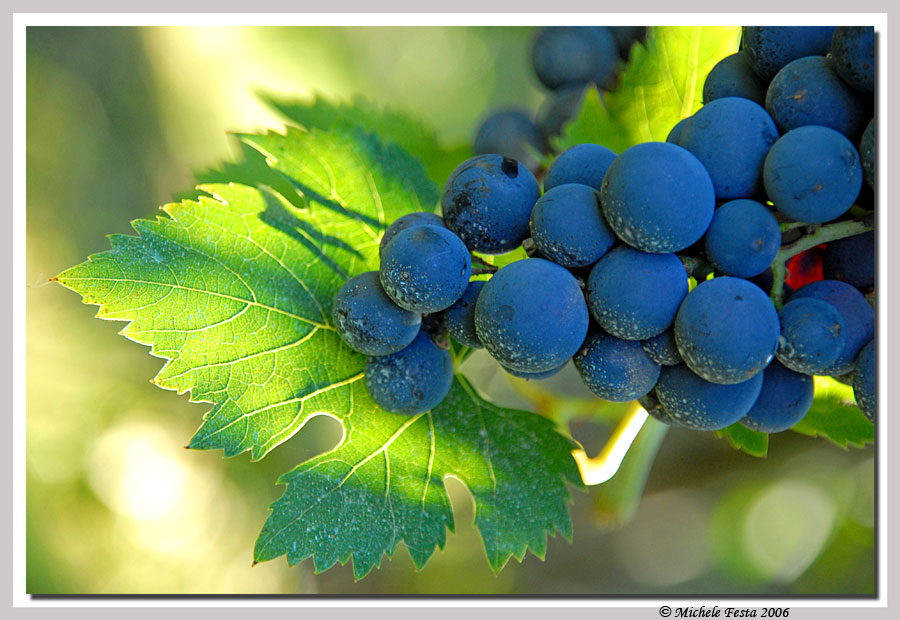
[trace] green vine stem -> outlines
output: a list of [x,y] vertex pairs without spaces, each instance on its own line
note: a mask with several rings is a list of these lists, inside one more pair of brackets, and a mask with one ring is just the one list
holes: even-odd
[[[855,236],[874,229],[874,218],[871,214],[859,220],[842,221],[817,227],[808,234],[791,243],[782,246],[771,265],[773,276],[773,282],[770,296],[777,309],[781,309],[785,278],[788,274],[786,263],[794,256],[820,244],[848,237]],[[802,226],[813,226],[803,223],[790,223],[782,225],[782,230],[788,230]]]

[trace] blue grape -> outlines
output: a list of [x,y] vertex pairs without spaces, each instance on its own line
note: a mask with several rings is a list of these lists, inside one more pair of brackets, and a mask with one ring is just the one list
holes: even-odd
[[482,344],[478,338],[475,327],[475,307],[478,296],[485,283],[483,280],[472,280],[468,285],[462,297],[446,310],[447,327],[452,338],[465,346],[472,348],[482,348]]
[[427,332],[420,331],[410,345],[397,352],[388,355],[367,357],[364,376],[367,391],[376,403],[385,410],[395,413],[413,415],[425,412],[437,406],[449,392],[453,377],[453,361],[449,351],[438,347]]
[[465,245],[454,233],[443,227],[424,225],[406,229],[396,234],[384,249],[380,270],[380,279],[385,292],[399,306],[408,310],[421,313],[433,313],[447,308],[460,298],[468,285],[471,274],[471,257]]
[[601,196],[604,215],[609,225],[624,242],[645,252],[668,253],[684,249],[699,240],[710,224],[715,206],[715,194],[713,184],[703,164],[687,150],[671,143],[647,142],[630,147],[617,157],[609,168],[603,182]]
[[809,375],[823,374],[831,367],[841,354],[846,343],[846,325],[841,315],[836,308],[826,301],[808,297],[792,299],[780,309],[781,336],[776,357],[784,366],[795,371]]
[[771,300],[760,288],[746,280],[727,276],[721,276],[702,282],[688,294],[678,311],[675,321],[675,336],[679,351],[690,369],[708,381],[723,384],[733,384],[746,381],[763,369],[773,358],[779,343],[780,326],[777,312]]
[[443,217],[447,227],[458,235],[470,250],[493,254],[509,252],[519,246],[528,235],[529,216],[539,194],[537,181],[529,170],[514,160],[493,154],[475,156],[465,161],[452,172],[444,188],[441,199]]
[[725,97],[709,102],[694,114],[681,133],[679,144],[693,154],[703,164],[712,180],[718,200],[749,197],[755,195],[761,187],[763,162],[770,148],[778,138],[778,131],[773,120],[762,106],[748,99],[737,97]]
[[868,124],[865,129],[862,136],[859,147],[859,152],[865,179],[870,188],[874,191],[876,188],[876,174],[877,170],[875,164],[875,119],[873,118]]
[[684,362],[678,350],[674,334],[674,329],[671,327],[660,334],[641,341],[641,346],[651,360],[660,365],[676,365]]
[[835,29],[832,40],[830,54],[835,70],[845,82],[853,88],[864,93],[873,93],[875,81],[875,39],[874,26],[840,26]]
[[594,329],[589,332],[583,345],[573,357],[573,361],[584,382],[590,390],[603,399],[616,402],[627,402],[644,396],[655,386],[660,373],[660,366],[651,360],[637,341],[619,339],[598,329]]
[[852,379],[852,385],[855,399],[861,410],[869,420],[874,421],[877,410],[876,403],[875,380],[875,342],[873,338],[867,345],[863,347],[856,361],[855,368]]
[[627,246],[619,246],[600,259],[592,269],[588,278],[587,291],[588,306],[593,317],[604,330],[619,338],[631,340],[643,340],[660,334],[671,325],[682,301],[688,293],[688,280],[686,271],[677,256],[673,254],[652,254],[639,251]]
[[587,27],[561,26],[563,27],[545,27],[538,30],[532,45],[532,60],[536,75],[543,84],[551,90],[556,90],[563,86],[593,82],[603,89],[610,89],[615,83],[619,66],[618,46],[615,36],[608,28],[591,26]]
[[548,378],[557,374],[565,367],[565,362],[563,364],[555,368],[549,370],[538,372],[525,372],[511,369],[506,367],[501,364],[501,367],[509,374],[513,376],[527,380],[536,380]]
[[874,335],[874,311],[860,291],[847,283],[834,280],[822,280],[804,285],[792,295],[789,301],[810,297],[828,302],[838,310],[844,322],[846,339],[845,344],[837,360],[820,374],[839,376],[852,372],[855,360],[861,349]]
[[438,215],[428,212],[414,212],[402,216],[394,221],[386,230],[382,237],[379,247],[379,256],[383,255],[384,249],[397,233],[408,228],[424,225],[431,225],[440,227],[444,227],[444,222]]
[[477,131],[473,149],[476,154],[498,154],[522,162],[531,170],[535,170],[541,166],[535,154],[541,150],[541,143],[540,132],[531,118],[525,111],[515,108],[496,110],[482,121]]
[[782,133],[804,126],[814,125],[828,127],[840,132],[854,141],[859,137],[871,112],[864,99],[841,79],[824,56],[810,56],[793,61],[783,68],[772,81],[767,91],[765,107]]
[[659,401],[670,417],[679,424],[695,430],[709,431],[722,429],[740,420],[751,408],[759,395],[763,381],[763,373],[759,372],[743,382],[732,384],[712,383],[691,371],[685,364],[662,367],[655,391]]
[[779,251],[782,237],[778,219],[763,205],[750,199],[739,199],[724,204],[717,209],[704,239],[707,257],[719,273],[746,278],[758,275],[766,271]]
[[485,349],[502,365],[513,370],[528,372],[542,372],[559,366],[574,355],[584,341],[588,328],[588,312],[582,291],[575,277],[566,269],[542,258],[529,258],[506,265],[496,272],[479,293],[475,310],[476,332]]
[[774,144],[766,157],[763,172],[764,183],[768,195],[777,210],[792,219],[805,222],[818,223],[830,221],[845,213],[854,203],[862,187],[862,169],[858,154],[854,146],[845,136],[827,127],[815,126],[804,126],[787,133]]
[[564,184],[552,188],[540,197],[533,208],[530,219],[531,238],[537,248],[545,258],[566,267],[581,267],[593,264],[612,246],[616,239],[602,215],[598,191],[586,185],[574,184]]
[[846,282],[859,289],[865,290],[874,285],[875,281],[875,243],[874,230],[862,234],[828,242],[823,258],[823,274],[826,279],[832,279]]
[[801,420],[812,406],[814,395],[814,382],[811,376],[799,373],[784,367],[776,359],[763,372],[763,381],[759,396],[751,409],[740,421],[746,427],[760,432],[775,433],[789,429]]
[[565,184],[578,184],[587,185],[599,191],[602,185],[603,178],[609,166],[617,156],[613,151],[601,145],[588,143],[583,143],[571,147],[560,154],[551,164],[547,171],[544,181],[544,191],[546,192],[557,186]]
[[742,46],[747,55],[747,61],[760,78],[768,82],[786,65],[799,58],[815,55],[825,55],[829,49],[835,27],[809,26],[743,26]]
[[703,86],[703,102],[707,104],[712,101],[726,97],[741,97],[752,101],[762,106],[765,104],[765,99],[768,82],[761,79],[755,72],[749,64],[746,51],[742,50],[721,59],[709,72]]
[[372,271],[360,274],[350,279],[339,289],[334,301],[332,315],[336,330],[347,344],[355,351],[369,355],[384,355],[396,352],[410,344],[420,330],[421,314],[398,307],[384,291],[380,282],[378,272]]
[[687,123],[690,121],[691,117],[686,117],[677,122],[667,135],[666,142],[673,144],[680,145],[680,141],[683,130]]

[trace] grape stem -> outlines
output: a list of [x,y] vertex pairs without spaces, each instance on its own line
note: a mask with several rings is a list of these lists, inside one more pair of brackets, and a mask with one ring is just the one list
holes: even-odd
[[809,226],[810,232],[791,243],[782,246],[771,265],[773,276],[773,282],[770,296],[777,309],[781,308],[785,280],[788,275],[787,263],[792,257],[818,245],[832,241],[861,234],[873,230],[874,226],[874,214],[869,214],[858,220],[850,220],[819,226],[813,229],[814,225],[797,222],[782,225],[782,231],[789,230],[803,226]]
[[472,275],[478,275],[491,274],[495,273],[498,269],[497,267],[487,262],[479,256],[472,254],[471,257],[473,267],[472,271]]

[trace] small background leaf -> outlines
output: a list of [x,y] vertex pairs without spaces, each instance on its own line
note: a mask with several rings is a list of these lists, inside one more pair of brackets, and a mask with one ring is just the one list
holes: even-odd
[[739,423],[736,423],[724,429],[715,431],[717,438],[726,438],[731,446],[750,455],[762,458],[767,457],[768,445],[768,433],[759,432],[748,428]]

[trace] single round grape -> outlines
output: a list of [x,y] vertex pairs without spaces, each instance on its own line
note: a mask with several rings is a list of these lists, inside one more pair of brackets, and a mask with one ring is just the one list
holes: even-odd
[[537,200],[530,217],[531,238],[542,256],[564,267],[581,267],[591,265],[603,256],[617,239],[604,219],[601,211],[599,192],[591,187],[579,184],[565,184],[554,187],[545,193]]
[[619,339],[598,329],[590,330],[583,345],[573,357],[575,366],[588,388],[603,399],[615,402],[627,402],[644,396],[655,386],[660,373],[660,366],[651,360],[644,351],[639,342]]
[[615,84],[619,61],[618,46],[614,35],[607,27],[591,26],[563,26],[559,27],[543,27],[538,30],[532,45],[532,59],[535,72],[540,81],[551,91],[566,85],[593,82],[603,89],[609,89]]
[[675,365],[683,363],[683,359],[678,351],[674,333],[674,328],[671,327],[656,336],[641,341],[641,346],[651,360],[660,365]]
[[746,51],[741,50],[722,59],[711,69],[704,83],[703,90],[703,104],[725,97],[742,97],[764,106],[768,82],[763,80],[757,75],[748,62]]
[[767,153],[778,138],[778,131],[773,120],[762,106],[748,99],[737,97],[725,97],[707,103],[694,114],[681,133],[679,144],[693,154],[703,164],[712,180],[718,200],[749,197],[757,194],[762,185],[762,167]]
[[874,421],[877,409],[876,404],[875,379],[875,342],[873,338],[867,345],[863,347],[856,361],[855,368],[852,379],[852,385],[855,399],[859,407],[869,420]]
[[853,205],[862,185],[862,169],[858,154],[854,146],[845,136],[827,127],[815,126],[805,126],[791,131],[781,137],[772,147],[766,157],[763,172],[764,183],[768,195],[777,210],[794,220],[815,223],[831,221],[844,213]]
[[772,81],[767,91],[765,107],[771,115],[780,131],[784,133],[797,128],[811,125],[828,127],[840,132],[854,141],[858,139],[871,115],[871,110],[862,97],[841,79],[824,56],[809,56],[794,61],[783,68]]
[[667,413],[657,397],[654,389],[645,395],[637,399],[639,403],[651,417],[670,426],[677,427],[682,427],[684,426]]
[[750,411],[740,420],[741,424],[753,430],[769,433],[781,432],[792,427],[804,417],[812,405],[814,396],[814,382],[813,377],[790,370],[775,360],[763,371],[763,381],[759,396]]
[[702,282],[688,294],[678,311],[675,321],[675,336],[679,351],[690,369],[708,381],[723,384],[735,384],[748,380],[768,365],[773,358],[779,342],[780,326],[777,312],[771,300],[760,288],[746,280],[727,276],[721,276]]
[[443,190],[441,202],[444,221],[449,229],[456,233],[470,250],[490,254],[506,253],[518,247],[528,235],[529,215],[539,195],[538,184],[531,172],[515,160],[492,154],[470,158],[458,166],[450,176]]
[[527,380],[536,380],[548,378],[557,374],[565,367],[565,362],[564,364],[546,371],[538,372],[525,372],[512,369],[506,367],[501,364],[501,368],[510,375]]
[[601,145],[588,143],[583,143],[571,147],[563,152],[552,162],[547,171],[544,181],[544,191],[547,192],[557,186],[570,183],[586,185],[600,191],[603,178],[609,166],[617,156],[613,151]]
[[781,336],[776,357],[783,365],[792,370],[809,375],[824,374],[839,357],[846,343],[846,325],[839,311],[828,302],[813,298],[793,298],[780,309]]
[[444,222],[438,215],[428,212],[414,212],[402,216],[394,221],[385,231],[379,245],[379,256],[381,257],[387,244],[391,241],[396,234],[405,229],[423,225],[428,225],[444,227]]
[[472,280],[468,285],[462,297],[446,310],[447,327],[452,338],[461,344],[470,348],[482,348],[482,344],[478,338],[475,327],[475,307],[478,296],[486,281],[482,280]]
[[590,273],[586,290],[588,306],[593,317],[604,330],[619,338],[630,340],[643,340],[660,334],[671,325],[681,304],[689,289],[687,274],[681,262],[675,254],[652,254],[636,250],[628,246],[619,246],[608,253],[595,264]]
[[876,175],[877,169],[875,163],[875,118],[869,121],[864,131],[859,146],[859,152],[865,179],[870,188],[874,191],[876,188]]
[[690,121],[691,117],[686,117],[677,122],[670,131],[667,136],[666,141],[668,143],[680,145],[680,141],[683,130],[687,123]]
[[685,365],[663,366],[655,389],[658,400],[672,419],[684,426],[697,430],[708,431],[722,429],[740,420],[751,408],[759,395],[763,380],[763,373],[759,372],[743,382],[732,384],[722,384],[709,382],[693,372]]
[[616,158],[605,175],[601,191],[601,199],[604,215],[609,225],[623,241],[644,252],[669,253],[684,249],[699,240],[710,224],[715,206],[715,194],[713,184],[703,164],[687,150],[671,143],[647,142],[630,147]]
[[747,55],[747,61],[760,78],[768,82],[785,66],[796,59],[813,55],[825,55],[829,49],[835,27],[819,26],[744,26],[742,34],[742,46]]
[[505,367],[522,372],[539,372],[558,367],[575,354],[583,342],[588,330],[588,312],[582,291],[575,277],[565,268],[540,258],[530,258],[508,264],[495,273],[479,293],[475,309],[475,324],[478,337],[487,351]]
[[711,224],[704,238],[706,254],[718,272],[734,276],[746,278],[758,275],[768,269],[780,249],[782,235],[778,221],[774,215],[763,205],[750,199],[738,199],[724,204],[716,210]]
[[421,225],[398,232],[385,248],[381,260],[380,277],[383,288],[390,298],[401,307],[418,313],[433,313],[447,308],[460,298],[468,285],[471,274],[471,256],[463,242],[451,231],[443,227]]
[[360,274],[352,278],[340,287],[334,300],[332,315],[336,330],[345,342],[355,351],[369,355],[385,355],[398,351],[411,343],[419,331],[421,322],[421,314],[398,307],[383,290],[377,271],[371,271]]
[[863,291],[875,284],[875,243],[874,230],[858,235],[832,241],[827,244],[823,258],[823,274],[825,278],[843,281]]
[[416,415],[432,409],[440,404],[449,391],[453,378],[453,361],[449,351],[438,347],[427,332],[420,331],[410,345],[397,352],[388,355],[367,357],[364,378],[368,393],[380,407],[393,413]]
[[846,83],[858,91],[869,94],[874,92],[875,76],[875,35],[873,26],[840,26],[835,29],[832,40],[830,54],[835,70]]
[[482,121],[477,131],[473,149],[476,155],[485,154],[498,154],[522,162],[531,170],[537,170],[541,165],[535,154],[541,150],[540,132],[526,111],[516,108],[505,108],[493,112]]
[[788,301],[810,297],[826,301],[836,308],[844,321],[846,341],[841,353],[833,364],[820,374],[835,376],[845,375],[852,372],[857,355],[863,346],[874,337],[874,311],[860,291],[847,283],[834,280],[821,280],[807,284],[796,291]]

